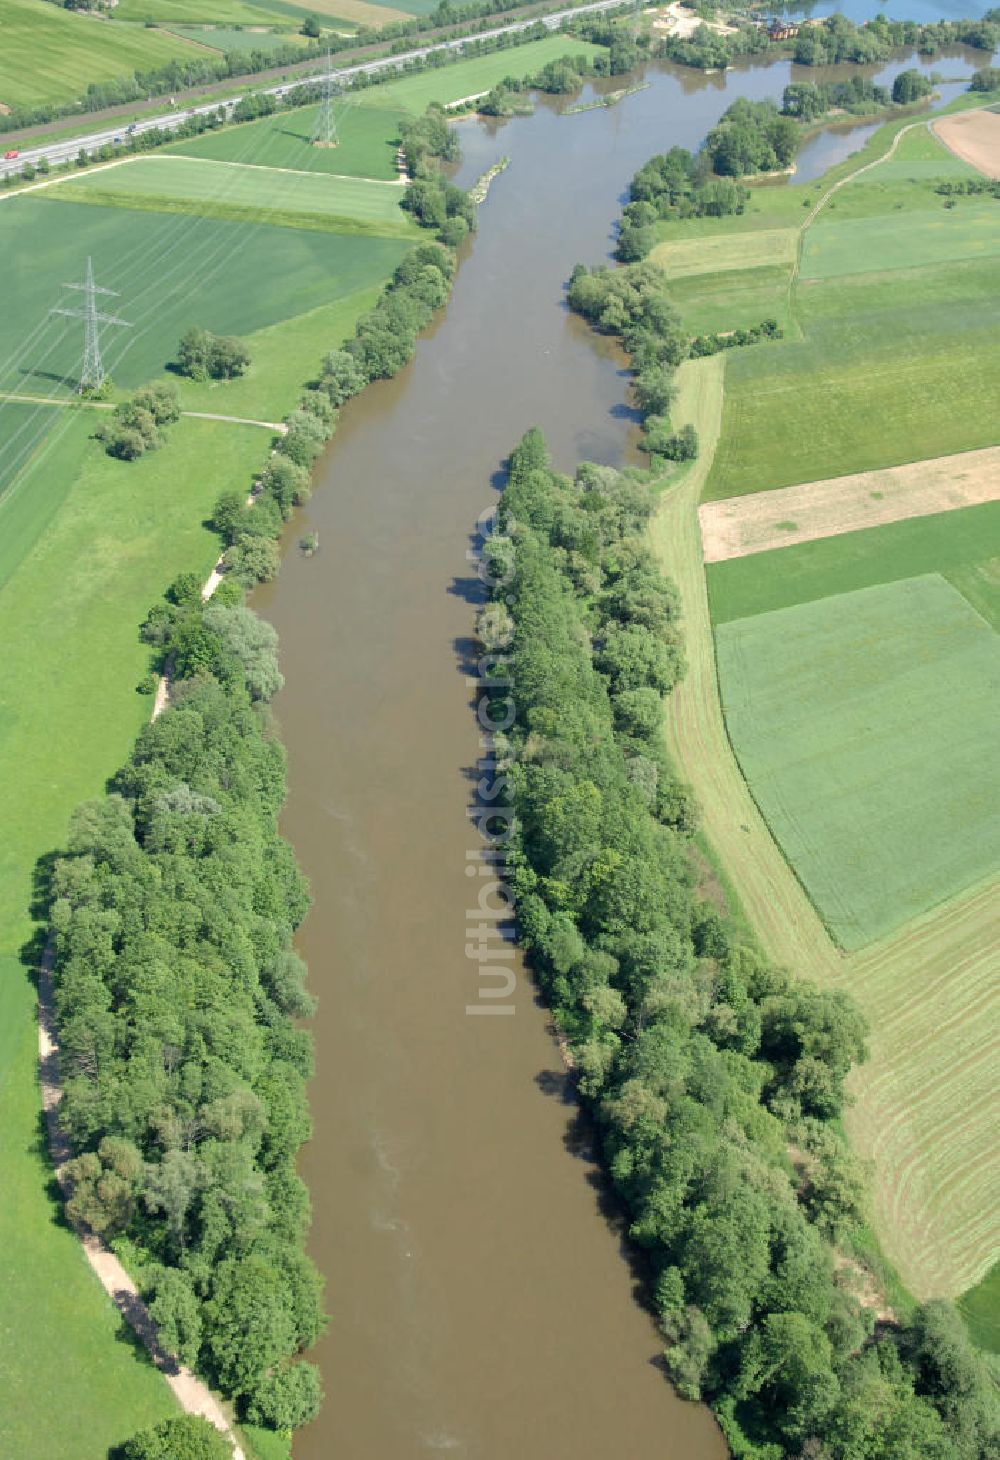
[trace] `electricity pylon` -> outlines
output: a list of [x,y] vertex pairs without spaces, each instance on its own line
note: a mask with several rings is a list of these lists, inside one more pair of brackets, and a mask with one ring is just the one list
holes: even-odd
[[334,110],[334,102],[341,89],[332,68],[331,53],[327,50],[327,68],[323,80],[323,95],[317,119],[310,140],[315,145],[330,147],[338,145],[338,140]]
[[79,388],[81,393],[91,389],[98,389],[104,384],[105,376],[100,348],[100,324],[111,324],[123,327],[132,327],[131,323],[97,309],[97,294],[117,297],[118,292],[96,285],[93,274],[92,259],[88,256],[84,283],[67,283],[62,286],[83,291],[85,296],[83,309],[73,309],[61,307],[51,309],[51,313],[84,320],[84,356]]

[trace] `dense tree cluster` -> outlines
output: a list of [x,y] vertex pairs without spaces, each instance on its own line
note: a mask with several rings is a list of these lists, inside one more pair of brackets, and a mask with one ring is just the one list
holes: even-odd
[[70,1215],[107,1239],[126,1236],[165,1349],[196,1368],[256,1422],[281,1430],[306,1422],[319,1405],[316,1371],[291,1360],[315,1341],[323,1325],[320,1278],[302,1248],[310,1205],[294,1161],[311,1128],[304,1087],[312,1069],[311,1038],[296,1022],[313,1007],[290,939],[308,907],[307,889],[276,823],[285,790],[284,756],[264,710],[279,683],[274,632],[239,603],[202,603],[183,580],[150,621],[174,670],[174,706],[146,728],[107,798],[78,807],[49,882],[55,994],[64,1085],[61,1119],[77,1154],[68,1165]]
[[769,100],[755,101],[740,97],[725,112],[717,125],[709,132],[705,145],[705,151],[712,170],[719,175],[738,177],[760,172],[769,172],[790,166],[801,138],[800,128],[793,117],[782,114],[775,103]]
[[249,353],[242,341],[233,337],[217,335],[203,328],[192,326],[182,337],[178,350],[178,369],[184,374],[196,380],[217,379],[230,379],[242,375],[251,363]]
[[695,336],[690,342],[690,357],[696,358],[715,354],[727,349],[750,345],[771,339],[780,339],[784,333],[774,318],[768,318],[753,326],[741,327],[731,331]]
[[668,153],[652,157],[632,178],[629,193],[630,200],[623,210],[615,256],[624,262],[632,262],[645,256],[656,241],[655,225],[658,220],[739,214],[743,212],[749,196],[748,190],[732,179],[712,176],[710,160],[705,152],[694,154],[682,147],[674,147]]
[[723,34],[702,24],[690,37],[668,36],[659,42],[655,52],[679,63],[701,69],[722,69],[738,58],[776,49],[791,55],[798,64],[822,66],[844,63],[868,64],[886,61],[896,49],[914,48],[926,56],[933,56],[946,47],[963,44],[991,52],[1000,44],[1000,9],[991,9],[980,19],[964,19],[923,24],[911,21],[890,21],[882,14],[860,25],[839,14],[802,24],[795,39],[772,40],[765,25],[741,19],[732,32]]
[[794,58],[800,65],[828,65],[849,62],[863,64],[888,60],[894,50],[904,47],[915,48],[924,55],[934,55],[947,46],[963,44],[993,52],[1000,43],[1000,11],[994,10],[981,19],[965,19],[924,24],[908,21],[890,21],[882,14],[860,25],[837,13],[819,22],[802,27],[794,43]]
[[685,460],[697,454],[697,441],[692,430],[677,434],[670,429],[669,410],[674,394],[672,379],[674,368],[690,355],[691,341],[668,297],[666,276],[660,268],[647,260],[615,269],[602,266],[589,271],[584,265],[575,266],[568,289],[568,304],[601,332],[617,335],[631,356],[634,373],[633,386],[635,400],[644,417],[644,450],[668,460]]
[[902,105],[909,105],[930,95],[933,90],[932,81],[918,70],[911,68],[898,73],[894,80],[892,90],[892,102]]
[[1000,89],[1000,67],[984,67],[975,72],[970,80],[969,90],[973,92],[987,92]]
[[428,168],[429,159],[456,161],[460,155],[457,133],[449,126],[443,107],[432,103],[426,110],[423,116],[414,118],[403,125],[401,133],[401,144],[405,159],[407,173],[412,178],[422,175]]
[[141,388],[114,409],[110,419],[99,427],[95,434],[104,444],[109,455],[128,461],[134,460],[163,443],[161,427],[179,420],[180,409],[175,388],[166,384],[156,383]]
[[983,177],[970,176],[962,178],[945,178],[936,183],[934,190],[940,195],[948,197],[988,195],[1000,199],[1000,180]]
[[144,1430],[113,1452],[113,1460],[231,1460],[232,1448],[224,1436],[205,1419],[185,1415]]
[[631,1235],[651,1264],[668,1373],[682,1394],[712,1402],[734,1454],[747,1460],[987,1460],[999,1437],[996,1393],[953,1308],[930,1302],[901,1327],[877,1327],[839,1276],[830,1239],[856,1226],[864,1182],[838,1128],[845,1074],[864,1053],[864,1022],[852,1002],[773,969],[722,912],[696,895],[689,848],[695,817],[689,793],[672,776],[661,737],[662,701],[683,669],[676,592],[656,571],[643,531],[652,503],[646,487],[607,468],[583,466],[572,481],[550,470],[541,434],[532,430],[514,452],[488,559],[499,588],[480,620],[480,639],[513,687],[514,724],[498,745],[516,813],[507,872],[516,893],[519,935],[575,1061],[580,1092],[595,1116],[611,1178],[631,1214]]
[[443,110],[432,104],[421,118],[404,128],[402,140],[409,179],[401,204],[422,227],[435,231],[442,242],[455,249],[476,224],[475,205],[468,193],[447,180],[440,169],[440,161],[455,161],[460,154],[456,133],[448,126]]
[[505,77],[483,98],[477,102],[477,111],[484,115],[503,118],[530,111],[530,103],[526,93],[535,90],[554,95],[573,95],[579,90],[585,77],[596,73],[597,68],[586,55],[581,53],[576,55],[568,54],[550,61],[532,76],[522,79],[512,76]]
[[834,108],[855,114],[864,113],[886,107],[890,100],[890,93],[886,88],[873,83],[861,74],[856,74],[847,80],[819,85],[811,82],[793,83],[785,88],[781,108],[784,114],[806,122],[816,121]]

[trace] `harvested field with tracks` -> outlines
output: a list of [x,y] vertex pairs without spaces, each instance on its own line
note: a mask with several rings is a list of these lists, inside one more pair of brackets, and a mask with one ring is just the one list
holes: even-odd
[[833,478],[701,504],[699,513],[705,563],[714,563],[916,517],[941,513],[1000,498],[1000,447],[942,457],[894,468]]
[[988,177],[995,179],[1000,178],[1000,112],[985,110],[943,118],[935,124],[934,130],[943,143],[960,158]]

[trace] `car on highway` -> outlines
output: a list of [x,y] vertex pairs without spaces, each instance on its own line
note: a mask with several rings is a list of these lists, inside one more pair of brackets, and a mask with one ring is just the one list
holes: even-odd
[[4,156],[4,160],[14,160],[20,156],[18,148],[5,151]]

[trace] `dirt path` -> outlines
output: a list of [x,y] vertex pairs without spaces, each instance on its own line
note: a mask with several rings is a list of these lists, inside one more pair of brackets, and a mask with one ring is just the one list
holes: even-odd
[[[67,397],[45,397],[5,392],[0,392],[0,400],[14,402],[48,405],[58,407],[83,406],[87,408],[110,410],[115,408],[115,402],[85,400],[76,395]],[[181,417],[219,421],[227,423],[261,427],[282,435],[287,434],[288,428],[286,424],[254,418],[246,418],[235,415],[197,411],[181,410]]]
[[[95,1235],[81,1230],[79,1234],[87,1261],[116,1308],[136,1332],[185,1413],[205,1418],[229,1439],[235,1460],[246,1460],[225,1409],[210,1389],[189,1369],[179,1365],[160,1346],[155,1325],[132,1280],[116,1256]],[[58,1043],[55,1027],[52,971],[55,951],[50,940],[44,953],[38,973],[39,1067],[43,1106],[53,1169],[65,1195],[69,1193],[65,1167],[72,1154],[69,1142],[59,1122],[58,1111],[62,1096]]]
[[288,428],[286,424],[252,418],[245,418],[233,415],[195,411],[181,411],[182,416],[192,418],[218,421],[235,424],[243,424],[265,428],[282,435],[287,434]]

